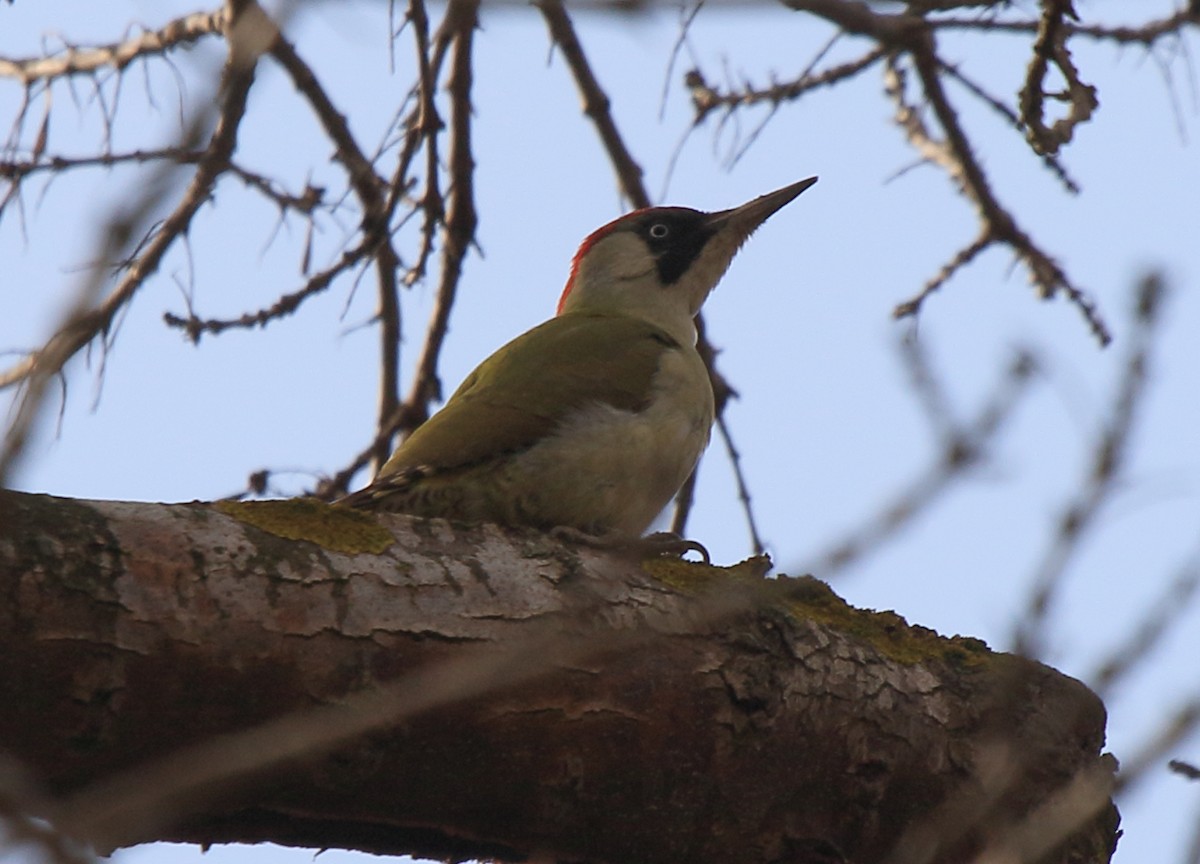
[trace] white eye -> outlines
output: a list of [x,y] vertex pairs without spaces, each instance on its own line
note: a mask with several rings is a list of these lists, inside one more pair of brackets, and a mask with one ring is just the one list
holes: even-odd
[[666,237],[669,233],[669,227],[664,223],[654,223],[649,229],[649,236],[655,239],[661,239]]

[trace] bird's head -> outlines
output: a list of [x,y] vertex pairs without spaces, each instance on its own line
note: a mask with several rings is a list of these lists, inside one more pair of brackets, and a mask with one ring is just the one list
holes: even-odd
[[728,268],[739,248],[761,223],[817,181],[814,176],[759,197],[736,208],[710,213],[679,207],[656,207],[633,211],[596,230],[583,241],[573,259],[570,274],[558,306],[558,312],[606,312],[630,315],[651,321],[685,344],[695,343],[694,317]]

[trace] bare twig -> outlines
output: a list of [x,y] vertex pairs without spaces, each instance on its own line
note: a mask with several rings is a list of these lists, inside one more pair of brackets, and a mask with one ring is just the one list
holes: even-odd
[[992,243],[987,233],[981,235],[958,251],[941,267],[937,273],[926,281],[919,292],[911,298],[896,305],[893,310],[893,318],[915,317],[926,298],[941,288],[957,271],[971,262]]
[[[238,127],[243,116],[257,58],[277,30],[252,3],[243,8],[230,4],[229,56],[222,73],[217,119],[208,145],[178,205],[161,223],[144,236],[140,233],[156,207],[169,192],[176,165],[167,165],[156,180],[145,185],[132,207],[109,220],[97,258],[73,312],[46,345],[0,375],[0,387],[26,382],[27,388],[16,419],[10,426],[0,458],[0,482],[23,447],[30,427],[39,409],[46,384],[78,351],[98,337],[108,334],[115,319],[149,276],[154,273],[175,241],[184,236],[195,214],[209,200],[215,183],[226,169],[236,147]],[[97,306],[91,306],[105,279],[103,267],[123,257],[120,281]],[[210,119],[208,109],[199,111],[185,136],[184,149],[192,148]],[[132,254],[125,251],[135,237],[140,237]]]
[[[418,154],[423,150],[425,157],[424,189],[417,205],[422,216],[419,248],[414,262],[405,273],[404,284],[411,285],[424,278],[435,247],[438,230],[446,224],[446,204],[441,190],[439,137],[444,127],[435,98],[447,41],[440,37],[435,47],[431,39],[428,15],[424,0],[410,0],[406,18],[414,37],[418,72],[414,105],[406,120],[403,142],[389,186],[388,207],[394,210],[402,196],[412,185],[409,172]],[[445,338],[456,282],[448,283],[443,278],[441,285],[451,291],[449,298],[440,290],[412,385],[406,398],[394,405],[390,415],[379,418],[371,441],[348,465],[320,483],[316,494],[324,498],[335,497],[345,492],[356,473],[372,462],[377,468],[389,453],[395,436],[409,433],[429,417],[432,403],[441,397],[440,380],[437,373],[438,358]],[[381,315],[388,315],[391,310],[381,310]]]
[[[124,164],[141,164],[169,161],[182,165],[197,164],[204,158],[206,151],[173,146],[149,150],[139,149],[117,153],[107,152],[84,156],[47,155],[43,153],[28,159],[0,160],[0,178],[18,183],[40,174],[60,175],[75,169],[98,167],[108,168]],[[323,202],[325,189],[309,185],[300,193],[291,193],[280,187],[279,182],[231,162],[226,170],[241,179],[247,186],[273,202],[283,211],[294,211],[310,216]],[[5,202],[0,202],[0,213],[3,212]]]
[[[475,161],[472,152],[472,53],[474,32],[478,25],[478,0],[451,0],[441,27],[434,41],[435,56],[444,56],[449,52],[451,65],[447,88],[451,98],[449,166],[450,177],[439,279],[434,308],[418,360],[409,394],[385,423],[381,423],[377,439],[398,428],[411,430],[427,418],[430,403],[441,395],[437,366],[467,253],[474,242],[478,219],[474,198]],[[427,216],[427,227],[433,224],[433,216]],[[437,62],[431,65],[431,71],[441,65]],[[440,194],[437,198],[440,213]]]
[[[377,424],[383,427],[393,415],[399,402],[399,347],[401,335],[397,275],[400,262],[399,256],[392,245],[386,193],[387,184],[376,172],[351,132],[345,118],[316,78],[315,74],[286,39],[279,37],[272,46],[271,55],[289,74],[298,90],[308,100],[325,132],[335,144],[334,158],[347,170],[351,186],[362,207],[361,229],[365,247],[370,249],[375,262],[381,332],[380,370],[381,374]],[[375,456],[380,465],[388,454],[382,448]]]
[[825,69],[819,72],[812,68],[808,69],[796,79],[776,83],[763,88],[748,87],[738,90],[722,90],[710,84],[698,69],[693,69],[685,74],[684,82],[690,93],[695,112],[694,122],[699,123],[713,110],[719,108],[731,109],[765,103],[776,105],[789,101],[794,101],[810,91],[836,84],[853,77],[871,67],[886,55],[887,51],[882,47],[874,47],[855,60]]
[[[876,45],[856,61],[768,89],[723,93],[710,85],[696,69],[685,78],[699,119],[720,106],[732,117],[735,108],[758,101],[777,101],[813,87],[854,76],[882,57],[887,57],[886,89],[895,104],[897,121],[918,153],[945,171],[962,194],[975,205],[981,225],[979,238],[958,252],[916,295],[895,307],[896,317],[916,316],[927,298],[964,264],[993,243],[1009,246],[1025,266],[1038,293],[1044,300],[1062,294],[1079,310],[1096,339],[1105,346],[1112,338],[1093,300],[1070,280],[1066,272],[1020,227],[1014,214],[999,203],[974,151],[973,145],[944,89],[943,76],[961,81],[971,95],[1001,113],[1014,129],[1026,129],[1033,150],[1071,192],[1079,188],[1053,155],[1095,108],[1095,91],[1080,81],[1065,44],[1068,36],[1088,32],[1096,36],[1150,39],[1167,32],[1175,32],[1197,17],[1192,14],[1178,15],[1134,35],[1115,28],[1080,28],[1063,20],[1072,12],[1068,0],[1048,0],[1019,116],[943,60],[937,49],[937,31],[962,24],[967,19],[925,18],[926,12],[995,5],[983,2],[928,0],[909,4],[909,10],[891,14],[865,3],[848,3],[837,0],[784,0],[784,6],[825,19],[844,33],[871,39]],[[1066,78],[1071,109],[1067,118],[1048,126],[1042,121],[1045,74],[1051,62]],[[919,80],[924,104],[931,108],[937,131],[928,129],[919,107],[906,99],[904,62],[907,57]],[[1038,25],[1023,21],[1021,27],[985,15],[970,21],[977,30],[1025,32]]]
[[[118,312],[156,269],[173,242],[185,232],[193,216],[208,199],[218,178],[226,169],[236,145],[238,125],[245,111],[246,97],[253,80],[253,65],[245,65],[237,55],[245,48],[236,47],[243,41],[232,34],[229,60],[225,67],[220,88],[223,99],[214,131],[182,200],[135,256],[124,263],[125,277],[96,309],[83,312],[54,336],[48,345],[0,375],[0,389],[18,383],[35,374],[52,376],[80,349],[101,333],[106,332]],[[110,262],[127,242],[135,226],[114,221],[99,261]],[[188,138],[196,137],[208,118],[207,111],[196,117]],[[144,200],[130,210],[139,214],[151,202]],[[156,195],[163,191],[155,186]],[[182,149],[191,149],[186,143]]]
[[[939,64],[945,73],[958,82],[974,96],[998,114],[1015,129],[1021,128],[1022,122],[1019,116],[1002,101],[989,93],[981,86],[965,75],[957,66],[947,63],[939,58]],[[1070,175],[1055,153],[1039,152],[1038,154],[1046,168],[1052,172],[1068,193],[1078,195],[1081,190],[1079,185]]]
[[[1038,154],[1056,154],[1062,145],[1070,141],[1076,126],[1089,120],[1098,106],[1095,88],[1081,81],[1066,44],[1065,18],[1078,19],[1071,0],[1045,0],[1036,38],[1033,48],[1033,55],[1020,96],[1021,116],[1030,145]],[[1045,79],[1051,62],[1060,71],[1066,83],[1067,91],[1054,97],[1070,104],[1069,115],[1047,127],[1044,117]]]
[[1196,781],[1200,780],[1200,768],[1190,763],[1176,759],[1171,759],[1167,764],[1168,769],[1174,773],[1178,774],[1189,780]]
[[292,314],[309,298],[325,291],[337,277],[368,260],[375,250],[373,243],[365,238],[358,246],[343,252],[338,262],[311,276],[300,290],[282,296],[269,306],[231,319],[203,319],[191,313],[185,317],[168,312],[162,316],[168,326],[182,329],[193,343],[198,344],[204,334],[218,335],[230,329],[245,329],[265,326],[272,321]]
[[716,426],[724,444],[730,463],[733,468],[738,497],[745,515],[752,554],[761,555],[767,550],[757,527],[750,492],[742,468],[740,451],[736,447],[725,416],[723,412],[716,417]]
[[16,78],[28,86],[36,82],[68,76],[93,73],[104,68],[121,70],[134,60],[165,53],[179,46],[193,43],[207,36],[226,34],[231,15],[229,7],[225,6],[218,11],[193,13],[174,20],[155,30],[149,30],[122,42],[99,46],[83,47],[69,45],[58,55],[25,59],[12,59],[0,57],[0,77]]
[[611,110],[611,101],[599,83],[584,53],[573,25],[561,0],[535,0],[535,4],[545,20],[552,39],[561,52],[574,78],[582,100],[584,113],[594,124],[616,173],[622,196],[635,208],[649,207],[651,203],[642,181],[643,170],[633,158],[616,126]]
[[[1082,25],[1064,21],[1060,27],[1067,38],[1079,36],[1094,40],[1125,45],[1138,44],[1148,47],[1163,38],[1176,37],[1186,26],[1200,24],[1200,13],[1186,9],[1180,9],[1170,15],[1135,26]],[[1041,20],[1004,21],[979,18],[938,18],[929,20],[929,25],[938,30],[956,30],[1023,33],[1036,34],[1041,26]]]
[[1072,283],[1060,266],[1019,227],[1013,215],[999,203],[950,102],[942,86],[932,34],[921,30],[910,51],[923,91],[945,136],[938,141],[928,131],[916,108],[905,100],[905,73],[896,57],[888,58],[887,89],[897,107],[897,121],[905,130],[910,141],[923,155],[943,168],[955,183],[961,193],[974,203],[981,223],[981,237],[965,249],[917,295],[895,307],[894,316],[901,317],[917,314],[924,300],[966,261],[974,257],[988,245],[997,242],[1009,246],[1026,266],[1031,280],[1042,298],[1047,299],[1062,291],[1083,315],[1091,330],[1103,346],[1111,342],[1111,335],[1091,299]]

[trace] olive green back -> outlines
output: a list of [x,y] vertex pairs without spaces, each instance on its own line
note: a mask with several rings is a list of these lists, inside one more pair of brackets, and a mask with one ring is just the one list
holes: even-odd
[[591,403],[605,403],[624,410],[639,411],[647,405],[650,387],[664,350],[681,347],[665,331],[641,319],[623,316],[569,312],[552,319],[514,339],[489,357],[465,379],[442,409],[412,433],[385,464],[376,481],[421,465],[444,470],[474,464],[502,454],[523,451],[551,432],[566,414]]

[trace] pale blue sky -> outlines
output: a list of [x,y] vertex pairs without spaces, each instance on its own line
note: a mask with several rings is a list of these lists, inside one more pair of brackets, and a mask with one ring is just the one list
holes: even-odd
[[[1072,306],[1038,301],[1008,254],[990,250],[928,303],[918,332],[961,416],[971,416],[1017,345],[1035,348],[1046,367],[987,465],[886,548],[835,580],[836,589],[857,606],[894,609],[912,622],[1006,646],[1055,516],[1086,470],[1084,460],[1122,361],[1133,282],[1149,266],[1164,268],[1173,289],[1127,482],[1070,570],[1054,620],[1049,663],[1085,680],[1104,651],[1126,633],[1200,541],[1200,347],[1200,204],[1196,83],[1182,58],[1170,64],[1174,93],[1145,51],[1078,44],[1074,56],[1102,105],[1063,157],[1084,193],[1070,199],[1012,133],[953,86],[949,92],[977,142],[998,196],[1098,302],[1118,341],[1101,352]],[[926,469],[935,449],[894,347],[904,328],[889,313],[977,232],[972,209],[933,167],[892,176],[913,162],[874,72],[783,108],[732,171],[723,158],[737,146],[733,125],[714,136],[715,117],[689,138],[661,202],[718,210],[814,173],[822,180],[755,234],[705,308],[711,338],[723,351],[718,366],[742,396],[728,411],[762,532],[782,572],[797,572]],[[340,287],[264,332],[233,332],[192,346],[160,323],[163,311],[185,312],[182,286],[192,279],[195,307],[204,316],[236,316],[297,288],[302,223],[286,226],[271,243],[275,214],[258,199],[229,181],[192,230],[192,261],[178,248],[125,314],[104,371],[74,361],[58,433],[52,410],[16,479],[18,488],[66,496],[167,501],[214,498],[236,492],[257,468],[296,469],[282,491],[299,492],[316,472],[338,469],[363,445],[373,424],[376,378],[372,291]],[[441,370],[448,389],[497,346],[551,314],[577,242],[621,210],[610,170],[562,62],[551,58],[540,16],[509,5],[484,8],[474,99],[481,256],[469,259]],[[576,25],[653,196],[663,195],[666,166],[692,115],[678,79],[697,57],[710,81],[795,77],[829,36],[813,19],[765,6],[701,14],[674,71],[660,120],[665,70],[679,26],[670,10],[632,19],[580,14]],[[82,174],[27,193],[24,227],[11,211],[0,222],[0,351],[36,346],[50,334],[88,254],[92,223],[126,192],[135,173],[122,169]],[[369,146],[377,141],[409,82],[403,47],[390,79],[382,3],[305,6],[288,31]],[[244,165],[278,174],[295,191],[309,179],[336,187],[340,174],[290,83],[265,61],[241,142]],[[1125,684],[1110,701],[1110,749],[1125,756],[1176,706],[1200,693],[1200,613],[1194,603],[1144,675]],[[48,31],[82,42],[117,40],[130,20],[153,27],[192,7],[178,2],[19,2],[0,6],[0,54],[32,56]],[[1159,779],[1122,803],[1125,833],[1116,862],[1179,861],[1200,807],[1200,789],[1160,770]],[[727,563],[750,551],[723,450],[717,441],[701,467],[699,499],[689,533]],[[115,150],[165,143],[178,127],[175,79],[153,64],[149,78],[157,109],[148,112],[141,68],[127,78],[115,129]],[[1011,101],[1028,53],[1027,39],[947,41],[946,54]],[[95,148],[98,112],[81,83],[77,109],[66,90],[55,90],[48,153],[77,156]],[[215,41],[175,59],[193,98],[222,55]],[[406,294],[406,377],[428,315],[431,285]],[[192,858],[194,851],[152,846],[120,857],[148,864]],[[1131,3],[1097,0],[1079,8],[1101,21],[1129,20]],[[260,860],[261,849],[211,851],[207,862]],[[11,118],[20,88],[0,80],[0,117]],[[340,247],[331,224],[318,239],[316,266]],[[1170,755],[1200,760],[1195,739]],[[1171,11],[1168,0],[1142,0],[1135,8]],[[764,115],[752,112],[740,120],[743,135]],[[307,861],[312,852],[280,853],[280,860]]]

